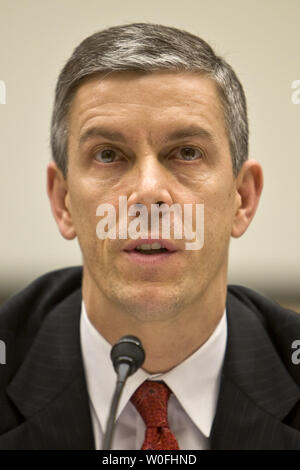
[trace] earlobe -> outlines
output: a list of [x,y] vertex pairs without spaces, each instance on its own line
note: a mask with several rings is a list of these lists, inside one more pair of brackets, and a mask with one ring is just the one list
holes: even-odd
[[62,236],[66,239],[71,240],[76,237],[76,233],[73,224],[70,208],[68,188],[67,182],[64,178],[61,171],[53,161],[48,164],[47,171],[47,192],[50,202],[52,212]]
[[236,179],[236,188],[237,192],[236,199],[237,200],[231,235],[235,238],[240,237],[246,231],[252,220],[255,214],[259,201],[263,186],[263,174],[261,165],[255,160],[247,160],[242,167]]

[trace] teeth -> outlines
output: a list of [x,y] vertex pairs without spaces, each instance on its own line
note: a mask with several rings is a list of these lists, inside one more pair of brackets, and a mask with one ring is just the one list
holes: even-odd
[[159,249],[164,247],[159,243],[153,243],[152,245],[151,243],[151,248],[154,249]]
[[160,244],[158,243],[154,243],[152,244],[142,244],[137,246],[136,249],[140,250],[144,250],[159,249],[164,247]]

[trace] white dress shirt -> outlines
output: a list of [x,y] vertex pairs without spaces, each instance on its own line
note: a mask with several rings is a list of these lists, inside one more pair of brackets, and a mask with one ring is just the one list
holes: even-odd
[[[221,319],[213,333],[209,338],[200,348],[184,361],[166,373],[150,374],[141,368],[134,374],[128,378],[120,399],[117,415],[112,450],[130,450],[141,449],[145,435],[145,425],[139,413],[129,399],[135,391],[146,379],[164,381],[172,391],[168,404],[168,418],[169,426],[182,450],[209,449],[210,445],[209,438],[215,413],[219,391],[222,367],[226,348],[227,332],[226,309]],[[89,398],[96,449],[101,449],[112,397],[116,381],[116,375],[110,357],[111,346],[101,335],[90,322],[83,301],[82,306],[80,324],[80,335],[83,360]]]

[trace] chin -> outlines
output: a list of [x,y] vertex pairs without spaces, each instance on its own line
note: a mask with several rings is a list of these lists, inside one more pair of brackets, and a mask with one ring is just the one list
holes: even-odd
[[185,305],[184,299],[179,298],[172,293],[171,290],[167,293],[161,293],[154,289],[148,289],[146,293],[140,289],[136,289],[133,295],[126,295],[126,298],[119,297],[118,301],[123,311],[127,314],[136,318],[137,320],[146,322],[151,321],[165,321],[176,317]]

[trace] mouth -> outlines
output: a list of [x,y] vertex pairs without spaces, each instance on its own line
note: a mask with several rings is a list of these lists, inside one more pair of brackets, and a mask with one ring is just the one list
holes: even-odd
[[170,241],[163,240],[143,239],[139,239],[131,242],[125,247],[124,251],[127,256],[128,260],[135,263],[143,265],[153,265],[166,262],[173,258],[178,251]]

